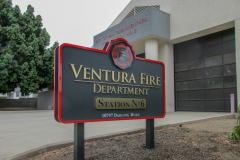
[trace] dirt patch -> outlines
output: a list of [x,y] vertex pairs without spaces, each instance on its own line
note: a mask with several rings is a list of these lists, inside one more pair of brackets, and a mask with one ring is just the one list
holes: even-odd
[[[131,134],[130,135],[118,136],[112,138],[89,142],[85,142],[85,159],[93,160],[96,159],[167,159],[182,159],[186,160],[191,159],[218,159],[216,160],[224,159],[235,160],[240,159],[240,147],[239,142],[228,141],[228,135],[232,130],[235,122],[236,124],[236,119],[221,119],[217,120],[210,120],[198,123],[187,125],[182,125],[165,129],[155,130],[155,149],[146,149],[145,138],[145,133]],[[70,147],[63,148],[37,155],[33,157],[27,158],[27,160],[40,160],[45,159],[49,160],[66,159],[73,160],[73,146],[68,146]]]

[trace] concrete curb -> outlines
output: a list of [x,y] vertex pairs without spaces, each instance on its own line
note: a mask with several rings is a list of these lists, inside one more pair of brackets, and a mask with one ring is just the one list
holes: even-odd
[[35,155],[43,153],[57,149],[62,148],[68,147],[69,146],[73,144],[73,141],[63,141],[65,142],[55,143],[44,145],[40,147],[33,149],[30,150],[17,155],[12,157],[11,159],[14,160],[20,160],[24,158],[30,157]]
[[[65,141],[63,142],[55,143],[44,145],[40,147],[27,151],[12,157],[11,160],[19,160],[39,154],[54,150],[56,149],[63,148],[73,145],[73,141]],[[184,125],[196,123],[208,120],[212,120],[230,118],[235,118],[237,117],[236,113],[235,115],[230,115],[218,116],[214,117],[204,118],[197,120],[182,122],[170,124],[155,126],[155,130],[168,128],[180,125]],[[91,137],[87,139],[85,139],[85,142],[95,141],[98,140],[110,138],[112,137],[125,135],[130,134],[145,132],[145,128],[138,128],[138,129],[123,131],[125,132],[117,132],[119,133],[100,135],[102,136]]]

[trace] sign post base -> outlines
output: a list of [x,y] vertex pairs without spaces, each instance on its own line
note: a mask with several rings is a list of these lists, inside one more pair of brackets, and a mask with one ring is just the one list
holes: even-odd
[[84,160],[84,123],[75,123],[74,126],[74,160]]
[[150,149],[154,148],[154,119],[146,119],[146,148]]

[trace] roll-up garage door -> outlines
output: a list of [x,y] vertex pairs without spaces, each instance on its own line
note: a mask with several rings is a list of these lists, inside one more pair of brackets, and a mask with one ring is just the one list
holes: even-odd
[[237,104],[236,99],[237,95],[236,86],[236,72],[235,49],[235,37],[234,28],[230,29],[194,39],[176,44],[174,45],[175,73],[175,89],[176,111],[230,111],[230,94],[235,94],[235,104]]

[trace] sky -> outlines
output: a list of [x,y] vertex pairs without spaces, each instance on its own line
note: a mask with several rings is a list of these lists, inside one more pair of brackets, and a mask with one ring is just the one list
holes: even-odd
[[115,0],[12,0],[13,6],[17,5],[20,7],[22,14],[26,11],[29,4],[34,8],[34,15],[41,15],[43,24],[43,27],[47,29],[47,31],[51,37],[50,42],[50,46],[52,46],[56,40],[61,44],[64,43],[68,43],[87,47],[91,47],[93,44],[93,36],[107,29],[109,26],[127,5],[131,0],[123,0],[119,1]]

